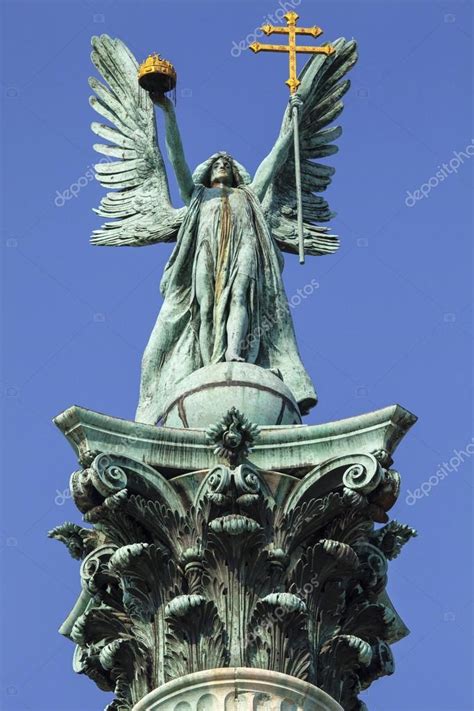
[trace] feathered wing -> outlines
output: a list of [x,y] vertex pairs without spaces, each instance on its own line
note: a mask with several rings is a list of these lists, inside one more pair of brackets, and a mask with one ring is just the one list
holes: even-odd
[[140,246],[156,242],[174,241],[187,208],[174,209],[171,203],[167,178],[163,159],[158,145],[153,104],[147,92],[139,86],[137,78],[138,62],[121,40],[103,36],[92,38],[92,49],[91,59],[108,86],[91,77],[88,82],[95,93],[90,99],[91,106],[114,126],[95,122],[90,126],[95,133],[110,144],[94,144],[95,150],[108,158],[95,165],[96,177],[103,187],[117,190],[107,193],[96,212],[101,216],[112,220],[93,232],[91,242],[96,245],[107,246]]
[[[299,110],[299,127],[303,213],[306,254],[323,255],[335,252],[339,246],[338,237],[330,234],[328,228],[315,223],[327,222],[334,216],[326,200],[314,193],[323,192],[331,182],[335,168],[314,161],[338,152],[338,147],[333,142],[342,134],[340,126],[328,127],[343,111],[342,98],[350,86],[350,81],[343,78],[357,60],[356,42],[340,39],[333,43],[335,51],[332,55],[315,54],[302,71],[299,78],[301,83],[296,94],[304,101]],[[282,251],[298,252],[297,219],[294,150],[293,143],[287,161],[277,170],[262,202],[262,206],[273,235]],[[293,120],[288,110],[284,118],[284,123]]]

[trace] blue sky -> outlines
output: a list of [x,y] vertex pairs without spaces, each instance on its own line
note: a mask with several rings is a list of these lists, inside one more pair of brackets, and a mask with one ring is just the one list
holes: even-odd
[[[141,249],[99,249],[88,245],[88,234],[100,223],[92,212],[103,191],[88,177],[96,159],[89,124],[95,118],[88,104],[89,36],[104,32],[122,38],[140,59],[155,49],[173,61],[178,71],[177,111],[188,162],[193,167],[216,150],[227,149],[253,173],[274,142],[287,99],[287,58],[240,51],[266,17],[281,8],[277,0],[212,2],[97,0],[66,2],[4,2],[2,55],[3,189],[1,248],[3,267],[3,365],[2,374],[3,446],[1,544],[3,579],[1,590],[2,672],[0,707],[6,711],[90,711],[103,708],[108,697],[71,670],[72,644],[56,633],[79,592],[79,565],[45,532],[65,520],[81,521],[68,495],[68,477],[77,465],[71,450],[50,419],[73,403],[120,417],[133,418],[137,400],[141,355],[160,306],[159,278],[172,248],[160,245]],[[302,268],[293,257],[286,257],[285,282],[289,299],[314,279],[319,286],[292,311],[302,355],[321,400],[306,422],[313,423],[343,418],[398,402],[421,418],[397,451],[395,464],[402,476],[402,491],[392,516],[420,531],[390,568],[389,593],[412,634],[394,647],[396,674],[376,682],[363,697],[373,711],[470,711],[474,706],[469,680],[472,663],[472,372],[471,270],[472,214],[472,4],[439,0],[401,2],[303,0],[294,4],[303,24],[324,27],[324,39],[356,37],[361,59],[351,75],[353,85],[341,120],[344,128],[339,154],[331,159],[338,171],[326,197],[337,214],[332,227],[341,237],[341,250],[334,256],[308,260]],[[67,190],[81,184],[76,196],[62,200]],[[171,180],[175,205],[179,204],[175,183]]]

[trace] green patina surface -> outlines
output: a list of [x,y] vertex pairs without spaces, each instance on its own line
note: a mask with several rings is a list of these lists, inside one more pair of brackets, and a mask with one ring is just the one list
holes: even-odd
[[[96,95],[91,98],[92,107],[115,126],[92,123],[93,131],[114,145],[95,145],[97,151],[118,160],[97,164],[97,177],[104,187],[117,189],[102,200],[98,213],[113,220],[94,232],[92,243],[104,246],[140,246],[177,239],[177,245],[166,267],[161,284],[164,302],[143,357],[140,399],[136,420],[155,425],[177,383],[198,369],[224,361],[252,363],[278,372],[305,414],[317,402],[314,388],[300,358],[281,274],[283,263],[280,251],[298,252],[294,175],[295,155],[291,101],[284,113],[281,130],[270,153],[264,159],[252,178],[236,159],[225,153],[216,153],[191,173],[186,162],[173,104],[163,97],[154,100],[165,114],[167,150],[186,206],[177,210],[171,204],[166,173],[159,146],[152,100],[137,82],[137,62],[121,41],[105,36],[93,38],[92,60],[109,87],[91,78],[90,83]],[[345,76],[357,59],[355,42],[338,39],[334,44],[335,52],[330,58],[315,54],[301,74],[301,84],[292,102],[298,102],[305,250],[308,255],[329,255],[338,249],[338,239],[322,225],[332,217],[327,201],[315,194],[327,189],[335,169],[317,161],[336,152],[340,127],[328,127],[342,110],[341,98],[350,86]]]
[[[93,124],[93,130],[110,144],[94,147],[116,161],[98,164],[97,176],[103,186],[117,190],[103,197],[98,213],[110,220],[91,238],[94,245],[135,246],[178,240],[162,281],[164,303],[143,358],[141,389],[136,421],[127,421],[73,406],[54,419],[74,449],[81,467],[71,477],[71,495],[87,526],[67,522],[50,532],[81,564],[81,593],[59,631],[77,644],[73,668],[116,696],[107,711],[129,711],[165,682],[214,669],[262,670],[261,681],[271,683],[271,672],[296,678],[301,688],[318,686],[346,711],[364,710],[358,694],[379,677],[394,672],[390,645],[409,633],[386,593],[388,563],[416,531],[388,518],[400,490],[400,477],[392,467],[394,450],[417,418],[398,405],[339,421],[315,425],[301,425],[301,418],[316,402],[315,391],[300,358],[283,284],[281,251],[298,252],[291,105],[285,111],[279,137],[253,177],[228,153],[215,154],[192,173],[186,164],[173,105],[162,97],[153,97],[165,114],[167,150],[186,206],[173,208],[157,136],[153,102],[137,81],[137,62],[123,43],[105,36],[93,39],[92,59],[108,86],[91,78],[93,108],[114,125]],[[334,170],[316,161],[334,153],[341,128],[330,125],[343,109],[341,99],[349,85],[345,76],[357,59],[355,43],[339,39],[331,56],[315,55],[304,68],[297,94],[306,254],[321,255],[336,251],[339,240],[319,225],[332,217],[326,200],[315,194],[327,188]]]
[[[161,428],[120,420],[73,407],[55,419],[73,446],[83,467],[71,477],[72,496],[90,529],[73,524],[61,525],[49,534],[65,543],[73,556],[83,560],[81,568],[82,593],[60,631],[76,643],[75,670],[88,675],[103,689],[114,689],[118,699],[111,708],[128,709],[162,683],[195,672],[224,667],[252,667],[291,675],[322,688],[348,711],[362,708],[356,694],[377,678],[394,670],[390,644],[409,633],[385,592],[388,562],[416,532],[387,516],[399,493],[400,475],[391,468],[393,451],[415,418],[398,406],[343,421],[313,426],[256,427],[235,409],[208,429]],[[198,458],[201,466],[191,466]]]

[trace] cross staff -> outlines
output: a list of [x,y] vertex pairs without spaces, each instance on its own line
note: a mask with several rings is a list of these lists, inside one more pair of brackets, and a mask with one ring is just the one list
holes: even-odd
[[[288,45],[266,44],[255,42],[248,46],[255,53],[262,51],[289,52],[289,79],[285,82],[289,88],[291,96],[295,95],[300,83],[297,77],[296,53],[321,53],[329,55],[335,51],[333,46],[328,44],[320,46],[297,46],[296,41],[296,35],[309,35],[315,38],[323,33],[322,29],[315,26],[308,28],[297,27],[296,22],[299,16],[296,12],[288,12],[284,16],[287,22],[287,27],[265,24],[261,28],[265,35],[278,34],[288,34]],[[301,265],[305,263],[301,181],[299,138],[298,104],[292,103],[292,113],[294,137],[295,171],[297,206],[297,218],[299,253],[299,261]]]

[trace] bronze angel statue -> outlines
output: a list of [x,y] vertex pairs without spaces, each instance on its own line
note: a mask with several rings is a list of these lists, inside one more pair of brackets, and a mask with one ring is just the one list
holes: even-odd
[[[277,372],[293,394],[303,415],[316,403],[316,392],[300,358],[281,274],[283,265],[281,251],[297,253],[296,204],[291,106],[297,101],[300,134],[305,250],[308,255],[324,255],[337,251],[339,240],[321,225],[333,216],[325,199],[318,195],[328,187],[335,169],[316,161],[338,151],[334,141],[341,135],[341,127],[329,126],[344,108],[341,100],[350,85],[345,76],[356,60],[356,42],[340,39],[333,43],[334,53],[329,56],[314,54],[300,74],[301,85],[285,110],[280,132],[272,149],[252,177],[236,159],[223,151],[214,153],[191,173],[185,158],[173,103],[165,97],[151,97],[137,82],[138,63],[123,42],[105,35],[93,38],[92,60],[108,86],[91,77],[91,106],[113,125],[92,123],[92,130],[111,144],[93,146],[98,152],[116,160],[96,165],[97,178],[105,188],[114,189],[103,198],[97,213],[111,221],[93,233],[92,244],[103,246],[138,246],[177,241],[160,283],[164,302],[143,356],[140,397],[136,420],[154,425],[160,419],[165,404],[176,384],[189,374],[205,366],[223,361],[244,361]],[[164,163],[158,142],[154,103],[165,113],[166,146],[184,205],[178,209],[172,206]]]

